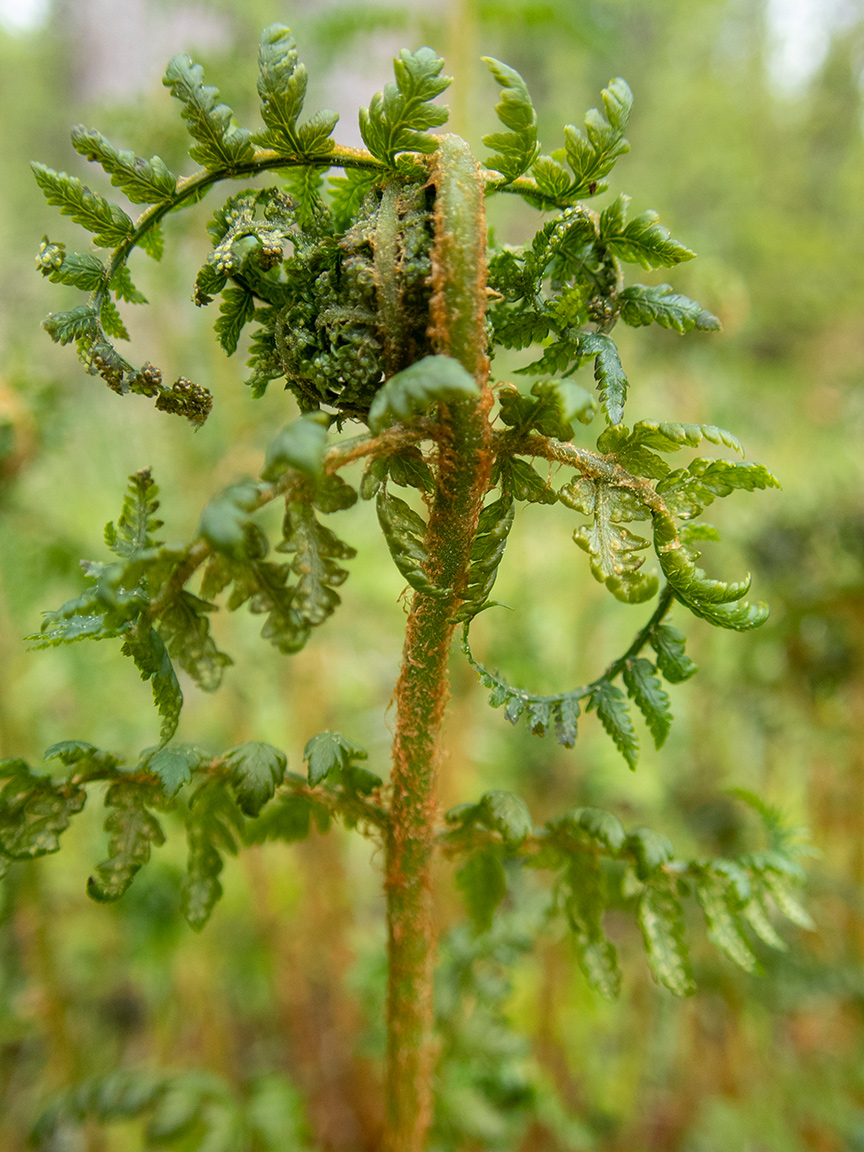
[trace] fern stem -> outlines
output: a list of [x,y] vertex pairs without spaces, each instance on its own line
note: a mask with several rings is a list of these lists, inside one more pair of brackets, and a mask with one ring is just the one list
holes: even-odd
[[488,370],[485,348],[485,235],[482,182],[467,146],[456,137],[444,136],[433,166],[432,180],[437,189],[430,332],[437,353],[451,355],[475,376],[482,391],[479,402],[467,401],[443,407],[438,432],[438,476],[425,540],[431,581],[454,590],[446,599],[415,593],[407,625],[402,667],[395,694],[396,728],[393,750],[391,819],[386,848],[386,886],[388,909],[388,1039],[386,1152],[423,1152],[432,1112],[432,987],[435,952],[430,865],[434,843],[436,806],[435,783],[440,730],[448,693],[447,665],[459,592],[464,585],[477,521],[491,471]]

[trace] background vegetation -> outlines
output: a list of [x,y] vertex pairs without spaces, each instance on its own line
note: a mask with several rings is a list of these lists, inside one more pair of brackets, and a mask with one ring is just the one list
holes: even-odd
[[[577,120],[612,74],[627,77],[636,98],[625,184],[701,256],[675,274],[675,285],[723,319],[723,335],[642,331],[626,344],[635,419],[656,415],[732,426],[781,479],[785,490],[725,509],[723,524],[774,610],[766,628],[745,637],[690,626],[699,675],[673,692],[677,721],[661,759],[647,749],[634,777],[589,719],[574,752],[508,727],[464,663],[456,663],[441,800],[448,807],[493,786],[517,790],[539,821],[578,802],[606,806],[669,834],[681,853],[733,853],[753,831],[728,789],[751,788],[810,828],[815,847],[809,905],[819,930],[799,933],[786,954],[763,953],[764,973],[746,977],[712,952],[696,956],[699,995],[679,1003],[654,986],[629,928],[617,934],[626,977],[621,1000],[607,1005],[585,987],[567,943],[549,932],[528,952],[534,905],[529,891],[472,968],[479,945],[457,929],[444,951],[440,998],[443,1043],[452,1057],[437,1133],[438,1148],[695,1152],[849,1152],[864,1149],[864,896],[864,523],[861,440],[864,429],[864,142],[862,138],[864,17],[856,4],[822,20],[825,48],[796,79],[775,43],[779,8],[740,0],[474,0],[433,18],[419,7],[217,2],[189,11],[129,0],[95,21],[96,5],[78,1],[30,32],[0,31],[2,317],[0,345],[0,754],[37,759],[54,740],[76,737],[123,752],[154,742],[150,691],[107,645],[29,653],[20,638],[38,628],[39,613],[77,593],[79,557],[102,555],[100,525],[117,515],[127,473],[150,464],[162,488],[166,538],[187,538],[209,493],[258,466],[263,446],[293,407],[278,389],[255,402],[240,387],[239,363],[222,358],[188,296],[208,239],[181,219],[162,265],[138,272],[150,303],[131,334],[167,371],[207,382],[217,397],[212,418],[199,435],[85,376],[37,327],[59,296],[32,271],[32,256],[50,220],[26,165],[31,158],[84,175],[68,144],[69,121],[96,123],[115,140],[188,171],[181,128],[158,77],[173,51],[193,51],[240,114],[253,105],[255,41],[265,22],[291,23],[313,76],[309,104],[336,103],[346,125],[387,76],[394,49],[429,42],[449,57],[456,129],[476,145],[492,125],[493,84],[475,58],[490,53],[521,70],[545,125]],[[17,1152],[50,1091],[115,1068],[204,1069],[279,1101],[284,1124],[294,1088],[305,1102],[288,1143],[340,1152],[372,1148],[379,1103],[383,939],[374,860],[348,833],[250,850],[225,870],[226,897],[201,937],[190,933],[173,908],[182,861],[164,848],[118,906],[94,907],[83,893],[89,866],[105,852],[97,809],[70,831],[77,851],[9,870],[0,892],[0,1147]],[[367,547],[346,587],[341,623],[292,660],[262,659],[253,623],[217,620],[239,662],[215,699],[187,686],[181,738],[222,748],[255,737],[287,749],[296,769],[306,738],[325,727],[339,728],[384,768],[390,739],[384,711],[396,673],[402,616],[399,573]],[[558,535],[530,508],[513,538],[498,595],[517,609],[494,645],[477,620],[477,655],[535,691],[556,691],[596,673],[597,649],[617,652],[616,619],[581,568],[563,521]],[[142,1137],[126,1124],[106,1139],[86,1129],[68,1147],[133,1152]],[[494,205],[496,231],[519,243],[529,228],[517,205]],[[442,876],[439,919],[449,925],[461,915],[451,882]],[[364,537],[367,505],[345,513],[345,538]],[[554,1088],[526,1107],[527,1082]],[[489,1110],[493,1080],[507,1120]]]

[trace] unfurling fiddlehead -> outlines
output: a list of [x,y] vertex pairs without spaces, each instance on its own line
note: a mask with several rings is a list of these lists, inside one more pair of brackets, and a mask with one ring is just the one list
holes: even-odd
[[[628,706],[635,702],[658,749],[669,732],[672,702],[663,684],[678,685],[696,670],[667,614],[677,606],[716,626],[744,631],[762,624],[768,609],[745,602],[750,582],[722,583],[698,568],[698,544],[718,535],[696,518],[717,498],[778,485],[763,465],[697,457],[674,469],[665,457],[707,442],[740,453],[738,439],[713,425],[623,420],[631,385],[612,335],[616,322],[685,332],[718,328],[717,318],[667,285],[624,284],[623,264],[669,269],[694,256],[646,211],[631,217],[623,194],[598,213],[588,205],[624,152],[632,97],[624,80],[613,79],[581,128],[565,126],[563,149],[543,155],[528,87],[516,71],[490,58],[503,130],[484,139],[491,153],[480,169],[463,140],[428,132],[445,123],[443,62],[427,47],[395,60],[395,77],[359,116],[365,151],[334,144],[335,114],[323,110],[300,124],[307,79],[288,28],[273,24],[261,37],[258,85],[264,129],[243,130],[189,57],[174,57],[164,81],[182,105],[199,171],[180,179],[160,160],[118,150],[98,132],[76,128],[72,140],[144,213],[136,219],[71,176],[34,166],[48,201],[89,231],[106,258],[44,239],[37,266],[51,280],[89,292],[87,303],[47,318],[45,329],[60,344],[75,341],[84,364],[116,391],[143,394],[200,426],[213,403],[209,392],[181,378],[168,389],[152,364],[136,369],[111,343],[128,337],[117,304],[142,303],[126,265],[136,247],[158,258],[161,220],[223,181],[274,173],[283,183],[234,193],[209,221],[212,251],[193,283],[196,305],[219,303],[214,332],[226,354],[234,354],[248,325],[252,396],[283,379],[301,414],[273,438],[257,478],[238,481],[213,497],[186,547],[158,542],[156,486],[147,468],[133,475],[120,518],[105,531],[111,562],[86,562],[84,593],[46,616],[35,646],[115,637],[151,686],[161,721],[159,740],[130,767],[88,744],[65,741],[47,752],[70,770],[62,780],[34,773],[23,760],[0,761],[0,864],[53,851],[92,784],[106,783],[108,858],[95,869],[87,890],[99,901],[119,898],[165,837],[156,812],[177,811],[186,825],[190,855],[181,904],[192,927],[202,928],[219,897],[223,857],[247,842],[299,840],[337,815],[384,845],[389,926],[388,1152],[421,1152],[431,1117],[431,854],[436,848],[465,858],[457,877],[476,931],[488,932],[507,887],[504,863],[528,862],[556,873],[554,906],[566,916],[588,981],[606,995],[619,987],[618,961],[602,927],[610,869],[625,877],[656,979],[678,995],[693,991],[680,903],[688,885],[695,890],[715,944],[746,969],[755,965],[746,932],[776,947],[769,900],[799,924],[807,922],[789,887],[802,879],[794,845],[777,833],[769,851],[733,861],[676,862],[665,838],[642,828],[626,833],[612,814],[581,807],[535,831],[523,802],[497,790],[448,813],[443,832],[436,822],[434,783],[450,638],[461,623],[464,652],[507,719],[573,747],[581,711],[594,711],[631,769],[638,763],[638,738]],[[358,500],[376,498],[378,520],[393,561],[413,592],[400,682],[390,784],[357,763],[366,753],[337,732],[318,733],[306,743],[307,776],[292,775],[280,750],[252,741],[214,757],[175,739],[183,701],[177,666],[205,691],[217,688],[232,659],[215,645],[209,622],[220,601],[263,617],[262,635],[281,653],[296,653],[334,613],[356,549],[325,522]],[[572,535],[595,579],[624,604],[655,604],[631,645],[590,684],[542,697],[512,686],[471,655],[468,627],[489,601],[519,503],[562,504],[579,518]],[[487,247],[482,200],[493,193],[516,195],[553,215],[523,247]],[[501,348],[528,352],[527,387],[490,379],[490,358]],[[277,499],[285,505],[281,534],[274,544],[255,515]],[[606,424],[591,449],[576,444],[577,429],[600,412]],[[366,468],[356,488],[340,472],[361,460]]]

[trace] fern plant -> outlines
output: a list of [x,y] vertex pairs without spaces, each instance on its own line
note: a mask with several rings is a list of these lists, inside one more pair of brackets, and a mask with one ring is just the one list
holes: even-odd
[[[667,457],[708,443],[744,455],[737,437],[713,425],[624,420],[629,384],[613,335],[616,322],[686,331],[718,329],[717,318],[667,284],[624,283],[623,264],[669,269],[695,256],[647,211],[630,216],[624,194],[598,212],[589,206],[627,145],[630,88],[614,78],[581,127],[565,126],[562,147],[542,154],[531,99],[521,75],[497,60],[486,61],[499,90],[500,131],[487,137],[480,165],[462,138],[429,133],[446,122],[444,62],[428,47],[394,60],[395,76],[359,115],[365,150],[334,143],[335,114],[324,110],[302,121],[307,75],[288,27],[273,24],[261,36],[258,85],[263,129],[243,129],[188,56],[174,57],[163,80],[183,109],[197,171],[181,177],[81,126],[72,131],[73,147],[105,170],[128,203],[145,206],[137,219],[72,176],[33,165],[46,200],[91,234],[91,249],[73,253],[45,236],[36,263],[45,277],[87,292],[86,302],[44,321],[53,341],[75,344],[86,370],[117,393],[142,395],[199,427],[213,404],[208,390],[182,377],[168,385],[157,366],[128,358],[116,345],[128,337],[118,305],[143,303],[128,267],[136,248],[158,260],[166,214],[196,203],[216,185],[272,173],[275,184],[234,191],[207,224],[213,250],[194,280],[194,302],[217,307],[215,337],[229,356],[251,328],[248,387],[255,398],[282,380],[301,413],[273,436],[258,476],[217,492],[202,511],[198,532],[184,548],[159,541],[158,490],[148,467],[132,473],[119,517],[105,529],[106,559],[82,562],[85,585],[78,597],[46,614],[35,647],[114,638],[151,686],[160,724],[155,744],[131,759],[74,739],[47,749],[48,773],[15,758],[0,762],[0,867],[60,850],[62,834],[93,793],[103,798],[108,847],[86,884],[96,901],[118,900],[164,840],[165,816],[185,824],[189,850],[181,907],[191,927],[202,929],[220,896],[223,859],[247,844],[296,841],[338,819],[382,848],[388,924],[386,1123],[381,1146],[391,1152],[418,1152],[428,1146],[435,1078],[431,861],[436,852],[455,859],[469,923],[446,946],[460,973],[502,949],[500,905],[521,868],[550,875],[551,911],[568,923],[585,978],[604,997],[617,994],[621,972],[603,918],[612,903],[636,916],[654,978],[677,997],[693,992],[683,903],[699,903],[711,941],[742,969],[757,969],[752,938],[782,949],[773,915],[810,925],[795,893],[802,880],[799,844],[772,809],[747,793],[765,824],[765,848],[740,859],[679,859],[662,832],[624,827],[612,812],[580,806],[537,827],[520,797],[498,789],[440,815],[434,785],[452,639],[459,630],[463,653],[506,720],[573,747],[581,714],[593,711],[631,769],[640,756],[634,707],[659,749],[672,722],[669,692],[696,671],[670,613],[741,632],[762,625],[768,608],[747,602],[749,579],[727,584],[699,567],[699,545],[718,534],[699,517],[719,497],[778,485],[761,464],[698,456],[679,467]],[[214,611],[246,609],[262,618],[261,637],[287,656],[300,650],[337,609],[355,548],[330,528],[331,517],[360,500],[373,500],[389,556],[413,592],[406,628],[389,777],[349,738],[332,730],[308,735],[305,775],[289,772],[284,752],[264,742],[247,742],[216,755],[174,740],[183,702],[178,667],[206,692],[216,690],[232,658],[217,647],[209,624]],[[622,603],[647,607],[633,641],[587,684],[544,697],[515,686],[471,654],[470,625],[490,600],[517,507],[560,503],[574,514],[573,538],[597,580]],[[136,1079],[124,1074],[78,1088],[41,1119],[35,1138],[46,1145],[61,1121],[150,1114],[147,1146],[270,1148],[250,1105],[233,1103],[214,1080]],[[519,196],[545,215],[530,244],[487,246],[483,202],[491,195]],[[442,1062],[462,1060],[457,994],[440,1013]],[[490,360],[499,349],[525,350],[519,386],[494,378]],[[448,1072],[442,1063],[436,1140],[442,1149],[459,1113],[447,1103]],[[274,501],[285,509],[275,545],[255,517]],[[507,1112],[506,1096],[485,1078],[489,1106]],[[579,446],[576,431],[599,424],[595,448]]]

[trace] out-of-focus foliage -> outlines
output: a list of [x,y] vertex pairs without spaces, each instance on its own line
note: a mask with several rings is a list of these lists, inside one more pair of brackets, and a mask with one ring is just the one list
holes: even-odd
[[[626,75],[636,97],[625,177],[701,255],[675,272],[674,296],[656,273],[628,299],[625,321],[673,328],[620,336],[628,367],[652,386],[630,400],[641,423],[674,406],[681,418],[750,429],[748,447],[785,486],[733,533],[774,612],[767,628],[729,644],[705,626],[683,647],[671,631],[654,646],[679,723],[666,743],[662,784],[631,774],[589,717],[579,753],[506,730],[470,674],[455,671],[452,753],[442,772],[445,807],[473,800],[502,781],[525,798],[538,825],[577,803],[627,812],[627,825],[662,828],[693,855],[740,857],[757,849],[757,820],[724,789],[755,790],[808,825],[821,856],[809,865],[816,933],[794,934],[785,953],[762,947],[758,907],[751,906],[752,948],[763,974],[745,977],[708,949],[692,959],[701,996],[673,1004],[634,961],[617,1005],[596,999],[578,969],[603,952],[587,907],[565,907],[581,927],[579,958],[554,923],[533,955],[524,950],[519,917],[543,922],[541,895],[507,888],[507,860],[474,866],[504,869],[502,899],[515,907],[498,940],[457,928],[444,950],[439,1005],[443,1048],[450,1057],[436,1133],[439,1149],[643,1149],[853,1150],[864,1146],[860,1075],[864,932],[860,723],[864,714],[864,556],[860,505],[864,296],[860,25],[837,29],[811,84],[790,98],[771,88],[767,71],[770,40],[759,6],[727,3],[465,4],[479,47],[517,67],[534,95],[539,129],[577,118],[610,75]],[[50,1090],[102,1077],[102,1110],[111,1111],[108,1074],[123,1065],[177,1069],[177,1079],[142,1080],[132,1114],[177,1103],[175,1133],[270,1116],[261,1147],[307,1140],[293,1085],[305,1093],[307,1117],[322,1149],[375,1147],[382,983],[374,876],[362,845],[315,834],[328,815],[299,801],[273,812],[280,829],[252,852],[182,889],[187,856],[176,834],[162,848],[143,807],[108,793],[109,821],[123,811],[138,832],[119,846],[96,808],[75,815],[66,863],[14,864],[4,881],[0,952],[0,1135],[15,1152]],[[65,76],[77,51],[58,27],[52,35],[1,39],[4,121],[3,247],[26,272],[4,278],[3,376],[0,380],[0,754],[36,758],[75,724],[102,748],[138,748],[151,739],[149,691],[106,644],[82,657],[77,648],[28,656],[18,638],[37,629],[39,609],[78,594],[77,558],[103,548],[91,527],[115,517],[130,453],[168,489],[189,491],[188,513],[172,508],[165,539],[188,538],[226,444],[241,437],[253,473],[263,451],[232,363],[211,357],[209,335],[184,299],[186,261],[165,250],[177,293],[159,292],[151,317],[130,317],[130,333],[179,373],[189,362],[221,400],[199,435],[107,399],[35,330],[50,303],[30,271],[30,239],[45,227],[24,163],[36,157],[67,165]],[[187,735],[213,733],[208,755],[266,738],[298,767],[310,734],[340,726],[384,763],[388,734],[375,717],[395,674],[401,580],[378,556],[352,562],[352,627],[345,650],[323,637],[289,665],[259,660],[254,618],[214,636],[238,662],[215,704],[184,674]],[[592,581],[574,582],[569,527],[560,508],[557,539],[530,509],[508,545],[513,569],[494,593],[521,608],[491,647],[481,614],[472,634],[478,660],[541,695],[596,674],[587,654],[622,637]],[[225,5],[233,38],[212,59],[231,105],[244,98],[250,78],[238,72],[269,13]],[[342,58],[367,15],[358,7],[289,16],[308,56],[321,27],[320,54]],[[116,107],[108,118],[111,140],[147,148],[131,126],[148,121],[169,166],[182,166],[182,141],[153,89],[146,115]],[[134,868],[145,843],[154,857],[111,913],[87,905],[80,881],[97,861],[121,860],[111,884]],[[625,956],[653,933],[652,894],[632,920],[637,891],[625,892],[605,931]],[[701,906],[730,951],[741,947],[712,886],[734,891],[735,876],[702,877]],[[224,899],[203,936],[180,933],[175,907],[206,908],[210,884],[225,885]],[[96,1152],[95,1135],[76,1125],[89,1100],[82,1088],[49,1121]],[[719,316],[726,334],[678,343],[674,329],[703,326],[690,295]],[[521,141],[488,145],[517,168],[530,152],[530,117],[512,118]],[[686,983],[673,939],[655,940],[655,973]],[[363,540],[374,510],[366,501],[343,513],[347,542]],[[475,579],[481,601],[505,508],[491,522]],[[439,43],[458,84],[469,83],[446,52],[444,30],[418,15],[418,42]],[[471,142],[498,130],[484,90]],[[112,1139],[123,1152],[140,1138],[118,1109]],[[510,202],[490,209],[502,235],[524,219]],[[712,478],[690,472],[681,497],[710,494]],[[651,736],[662,735],[663,699],[643,681],[642,697],[655,699]],[[252,807],[268,787],[266,765],[241,794]],[[543,418],[578,420],[579,401],[568,397]],[[284,396],[264,396],[275,429],[284,422]],[[385,7],[375,19],[393,26],[415,17]],[[350,767],[314,749],[319,773]],[[209,1069],[212,1082],[183,1080],[188,1068]],[[574,141],[556,163],[570,180]],[[135,282],[156,300],[144,261]],[[422,488],[422,459],[403,462]],[[682,686],[693,656],[701,675]]]

